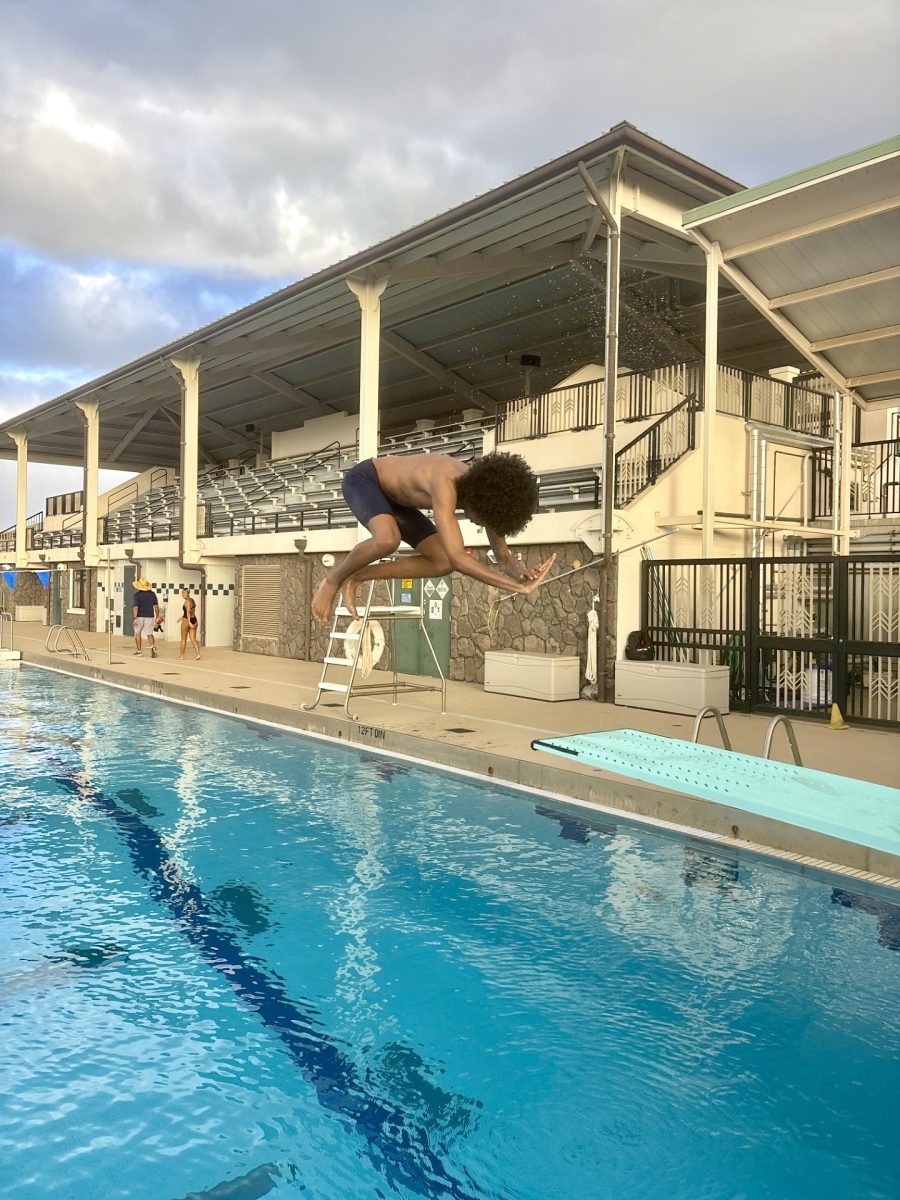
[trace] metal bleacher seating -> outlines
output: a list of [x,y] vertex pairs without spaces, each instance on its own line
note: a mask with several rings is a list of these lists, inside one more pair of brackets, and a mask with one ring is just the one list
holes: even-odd
[[[356,523],[343,501],[340,485],[345,471],[357,461],[356,447],[333,444],[315,453],[230,469],[217,467],[202,473],[199,480],[199,497],[206,510],[205,536],[222,536],[339,527]],[[178,537],[180,486],[177,481],[141,495],[106,518],[106,538],[110,543],[169,540]],[[386,433],[379,444],[379,454],[404,455],[427,452],[449,454],[467,461],[482,453],[483,432],[489,421],[483,420],[450,422]],[[541,474],[541,511],[595,506],[597,471],[591,467]]]

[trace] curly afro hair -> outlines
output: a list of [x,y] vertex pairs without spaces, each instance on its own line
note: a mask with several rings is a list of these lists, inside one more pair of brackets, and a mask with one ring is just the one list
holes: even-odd
[[524,528],[538,507],[538,480],[527,463],[520,455],[494,452],[474,462],[466,473],[457,481],[457,502],[477,523],[487,527],[502,536],[514,535]]

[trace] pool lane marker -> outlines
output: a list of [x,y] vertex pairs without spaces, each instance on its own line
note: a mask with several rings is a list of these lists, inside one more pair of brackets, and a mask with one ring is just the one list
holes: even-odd
[[319,1104],[360,1135],[371,1161],[392,1187],[403,1187],[431,1200],[478,1200],[486,1194],[467,1176],[463,1182],[453,1177],[432,1146],[427,1128],[409,1122],[402,1111],[370,1094],[354,1063],[324,1031],[320,1014],[312,1005],[290,999],[281,980],[268,974],[249,960],[227,931],[218,926],[214,912],[201,890],[182,875],[176,861],[170,856],[160,835],[139,817],[75,772],[53,777],[57,785],[111,818],[124,838],[135,870],[149,883],[151,897],[169,909],[187,939],[198,948],[205,960],[223,975],[239,999],[257,1013],[264,1024],[282,1040],[307,1082],[313,1086]]

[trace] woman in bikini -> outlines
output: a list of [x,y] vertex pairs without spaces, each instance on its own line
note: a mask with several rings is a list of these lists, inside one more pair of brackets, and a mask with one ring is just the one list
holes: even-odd
[[196,615],[196,605],[188,588],[183,588],[181,593],[183,601],[183,609],[181,623],[181,637],[179,659],[183,659],[189,636],[198,661],[201,657],[197,634],[198,623]]

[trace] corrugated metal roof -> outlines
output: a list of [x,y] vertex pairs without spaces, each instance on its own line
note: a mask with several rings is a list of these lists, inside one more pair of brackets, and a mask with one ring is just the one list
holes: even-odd
[[[623,122],[593,142],[492,191],[200,329],[1,425],[0,432],[27,427],[30,458],[81,461],[81,419],[74,402],[90,394],[101,403],[101,462],[109,466],[174,465],[178,460],[177,410],[181,390],[166,360],[189,349],[201,352],[202,436],[208,454],[222,460],[247,450],[259,432],[289,428],[323,413],[357,411],[359,311],[346,279],[376,265],[388,268],[392,279],[382,299],[382,414],[386,429],[476,402],[486,408],[519,392],[519,353],[541,352],[545,366],[531,378],[533,388],[551,387],[570,370],[602,355],[603,273],[573,268],[593,216],[576,166],[582,161],[601,183],[616,151],[626,152],[626,167],[689,202],[709,200],[739,185]],[[623,218],[622,258],[627,296],[694,338],[702,328],[702,257],[696,248],[653,229],[638,213]],[[785,345],[740,301],[730,345],[740,366],[765,368],[785,361]],[[622,327],[633,343],[621,361],[672,359],[671,351],[626,309]],[[601,264],[606,249],[600,238],[590,252]],[[682,290],[667,309],[669,281]],[[153,413],[135,437],[135,424]]]
[[870,402],[900,395],[900,136],[684,213],[684,225],[721,249],[725,275],[743,291],[771,321],[804,350],[810,361],[839,386]]

